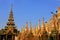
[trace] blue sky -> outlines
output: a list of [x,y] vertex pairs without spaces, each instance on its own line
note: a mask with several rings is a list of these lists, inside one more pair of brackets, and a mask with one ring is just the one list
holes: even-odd
[[18,29],[21,29],[21,26],[24,26],[27,20],[29,23],[30,25],[30,20],[32,22],[33,26],[36,25],[37,25],[38,21],[39,18],[41,21],[43,16],[45,19],[45,21],[48,21],[51,17],[52,16],[51,11],[55,12],[60,5],[60,0],[0,0],[0,29],[3,28],[4,28],[4,25],[5,27],[8,20],[10,9],[12,3],[13,5],[13,13],[14,15],[15,23]]

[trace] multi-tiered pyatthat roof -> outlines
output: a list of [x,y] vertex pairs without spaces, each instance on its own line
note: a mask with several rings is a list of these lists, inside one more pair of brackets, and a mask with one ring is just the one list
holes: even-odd
[[11,36],[15,35],[16,36],[19,32],[16,27],[15,24],[14,20],[12,7],[11,6],[10,13],[7,24],[3,30],[1,30],[2,32],[1,31],[0,35],[4,34],[2,35],[13,35]]
[[10,26],[15,26],[13,14],[12,7],[11,8],[10,13],[7,25]]

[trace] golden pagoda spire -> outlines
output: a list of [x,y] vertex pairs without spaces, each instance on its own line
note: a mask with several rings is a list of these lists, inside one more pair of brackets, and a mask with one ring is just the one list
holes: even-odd
[[60,19],[60,7],[58,7],[57,16],[58,19]]
[[28,31],[28,22],[26,22],[26,26],[25,31]]
[[45,27],[44,20],[44,16],[42,19],[42,27]]
[[58,11],[60,11],[60,7],[58,7]]
[[46,31],[44,19],[44,16],[42,19],[42,28],[41,29],[42,33]]
[[11,4],[10,15],[9,16],[7,25],[10,26],[8,25],[14,26],[15,25],[14,20],[12,8],[12,6]]
[[32,32],[32,23],[30,21],[30,32]]
[[38,21],[38,30],[40,30],[40,18]]
[[52,22],[52,26],[53,30],[56,30],[56,24],[57,26],[55,16],[53,16]]
[[25,31],[24,27],[22,27],[21,30],[22,33],[26,32]]
[[13,15],[12,6],[11,4],[10,15],[8,21],[14,21]]

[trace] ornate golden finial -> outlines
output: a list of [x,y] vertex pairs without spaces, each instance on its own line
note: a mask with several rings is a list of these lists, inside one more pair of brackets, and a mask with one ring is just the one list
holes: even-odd
[[7,25],[15,26],[13,25],[15,25],[14,20],[12,8],[12,6],[11,4],[10,15],[9,16]]

